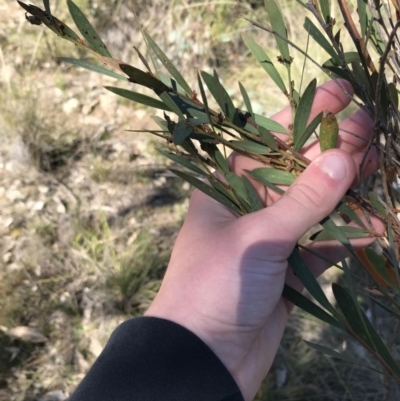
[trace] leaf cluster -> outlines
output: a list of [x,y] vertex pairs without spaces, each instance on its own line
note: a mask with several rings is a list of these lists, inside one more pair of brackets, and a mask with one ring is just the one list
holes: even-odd
[[[36,25],[42,23],[59,36],[86,51],[91,59],[60,58],[65,62],[103,74],[129,84],[128,89],[107,86],[106,89],[119,96],[164,112],[164,118],[154,118],[160,129],[149,132],[163,139],[166,145],[160,152],[176,165],[171,171],[228,208],[239,216],[259,210],[264,207],[249,179],[254,179],[280,195],[310,163],[300,152],[314,133],[319,137],[322,151],[337,147],[339,127],[335,116],[328,109],[309,121],[317,84],[315,79],[308,83],[302,92],[302,76],[297,83],[292,76],[293,54],[299,54],[333,79],[343,78],[353,85],[355,95],[347,94],[355,104],[366,111],[374,121],[374,137],[365,146],[367,151],[374,145],[379,155],[383,188],[379,197],[364,186],[358,192],[350,191],[337,207],[336,214],[346,221],[355,221],[363,228],[355,228],[337,224],[331,215],[321,222],[322,230],[310,237],[312,241],[335,240],[341,243],[369,273],[374,280],[376,293],[384,297],[383,303],[369,294],[370,299],[396,319],[400,319],[400,305],[398,298],[400,291],[399,259],[400,225],[397,215],[400,200],[396,185],[399,169],[400,138],[397,82],[400,78],[397,30],[400,25],[400,3],[396,0],[357,0],[357,13],[351,13],[349,0],[336,0],[345,26],[337,27],[330,0],[297,1],[311,13],[304,21],[304,29],[311,42],[326,52],[327,60],[321,65],[289,39],[285,19],[277,0],[265,0],[270,26],[247,20],[253,25],[274,35],[279,55],[276,62],[247,34],[243,34],[243,40],[257,61],[287,99],[292,115],[292,123],[285,127],[269,118],[254,112],[249,94],[243,84],[238,82],[245,110],[236,107],[217,72],[199,71],[195,90],[185,79],[147,31],[142,31],[154,66],[136,49],[146,69],[142,70],[113,57],[83,13],[72,0],[66,2],[80,35],[50,13],[49,1],[44,1],[44,9],[18,1],[30,16],[29,21]],[[319,319],[349,333],[374,355],[386,373],[400,382],[400,366],[364,312],[359,300],[361,294],[344,259],[341,264],[346,285],[332,284],[337,306],[331,304],[296,248],[288,261],[315,302],[289,287],[285,287],[283,294],[287,299]],[[349,240],[372,235],[371,230],[361,222],[359,215],[377,216],[387,222],[387,237],[378,239],[378,247],[355,254]],[[266,166],[238,175],[231,168],[228,155],[233,151],[261,162]],[[354,362],[353,358],[311,343],[314,348],[331,356]],[[130,89],[136,85],[151,89],[155,96],[148,96]],[[351,39],[353,51],[344,51],[343,42]],[[285,74],[278,73],[276,63],[284,65]],[[211,108],[211,97],[218,109]],[[163,66],[168,75],[160,71],[159,65]],[[278,133],[286,135],[287,140],[282,140]],[[361,176],[365,159],[360,168]]]

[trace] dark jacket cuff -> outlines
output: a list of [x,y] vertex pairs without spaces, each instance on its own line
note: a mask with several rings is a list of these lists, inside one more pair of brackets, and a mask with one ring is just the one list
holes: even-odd
[[178,401],[184,400],[193,401],[244,401],[241,393],[234,379],[224,365],[205,343],[194,334],[182,326],[167,320],[149,317],[142,317],[129,320],[123,323],[114,331],[105,348],[87,375],[70,398],[69,401]]

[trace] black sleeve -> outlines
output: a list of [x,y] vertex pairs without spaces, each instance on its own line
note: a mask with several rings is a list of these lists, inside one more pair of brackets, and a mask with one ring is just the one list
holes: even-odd
[[123,323],[115,330],[106,346],[86,376],[69,399],[69,401],[212,401],[243,401],[243,397],[234,379],[224,365],[205,343],[190,331],[179,325],[167,320],[149,317],[142,317],[129,320]]

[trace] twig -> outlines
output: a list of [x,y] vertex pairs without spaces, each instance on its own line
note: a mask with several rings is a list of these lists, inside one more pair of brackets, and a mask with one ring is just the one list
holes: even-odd
[[386,60],[391,49],[391,44],[396,34],[397,30],[400,26],[400,20],[395,25],[390,35],[389,36],[387,45],[384,53],[380,59],[380,66],[379,70],[375,96],[375,119],[374,123],[375,127],[379,122],[380,106],[380,101],[381,89],[384,77],[384,72]]
[[[371,83],[371,78],[369,74],[369,68],[373,72],[377,71],[374,65],[370,56],[366,48],[365,47],[364,40],[360,35],[356,27],[352,18],[349,10],[347,6],[347,3],[342,0],[338,0],[339,5],[342,14],[345,21],[345,25],[355,45],[360,56],[360,59],[367,74],[369,80]],[[363,47],[366,50],[363,53]],[[368,66],[365,63],[367,60]]]
[[325,69],[316,61],[299,47],[289,40],[272,29],[262,25],[257,22],[246,17],[242,16],[242,18],[246,20],[256,27],[263,30],[268,32],[278,37],[283,40],[304,56],[306,57],[315,65],[332,79],[343,91],[346,96],[354,103],[359,107],[369,113],[369,112],[365,105],[359,102],[348,92],[346,90],[340,82],[330,71]]

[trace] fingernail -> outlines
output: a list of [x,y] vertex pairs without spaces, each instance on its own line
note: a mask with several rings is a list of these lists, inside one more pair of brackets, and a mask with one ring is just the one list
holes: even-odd
[[340,181],[344,179],[348,174],[347,167],[346,163],[342,157],[336,154],[332,153],[327,153],[320,156],[321,159],[317,162],[320,169],[331,177],[334,181]]

